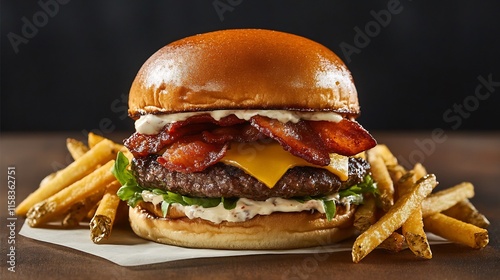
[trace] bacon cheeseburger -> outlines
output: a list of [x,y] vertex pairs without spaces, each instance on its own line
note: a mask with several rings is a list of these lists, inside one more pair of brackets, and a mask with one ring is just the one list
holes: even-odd
[[130,205],[129,217],[132,228],[137,235],[157,242],[188,247],[234,249],[282,249],[312,246],[341,240],[353,235],[352,222],[356,205],[363,202],[363,194],[377,191],[368,173],[369,163],[355,155],[377,145],[371,135],[354,120],[360,113],[356,89],[349,71],[339,57],[322,45],[299,36],[268,30],[239,29],[213,32],[189,37],[172,43],[160,49],[147,60],[138,73],[131,87],[129,98],[129,114],[135,121],[136,132],[124,142],[134,157],[131,163],[120,153],[113,171],[123,186],[117,194]]

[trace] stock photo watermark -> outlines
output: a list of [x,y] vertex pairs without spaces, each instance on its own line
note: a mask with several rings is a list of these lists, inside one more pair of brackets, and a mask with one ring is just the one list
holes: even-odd
[[358,26],[353,27],[355,34],[353,38],[352,44],[348,43],[344,41],[339,44],[344,60],[349,64],[352,60],[351,56],[359,53],[370,44],[372,39],[378,36],[382,31],[382,29],[387,27],[391,22],[394,15],[400,14],[403,10],[403,6],[399,0],[389,0],[387,3],[386,8],[378,11],[372,10],[371,9],[370,14],[373,19],[365,23],[363,29]]
[[[493,80],[493,74],[491,73],[485,77],[480,75],[476,78],[478,82],[473,93],[465,97],[461,102],[452,104],[450,108],[444,111],[442,116],[445,123],[450,125],[451,130],[456,130],[460,128],[464,120],[470,118],[472,114],[477,111],[480,107],[481,102],[488,100],[500,85],[500,80]],[[408,157],[404,157],[400,155],[397,156],[398,161],[408,167],[412,167],[418,162],[423,163],[427,157],[431,156],[435,152],[437,144],[442,144],[447,140],[448,136],[443,128],[435,128],[431,133],[430,137],[423,139],[415,139],[414,141],[416,148],[409,153]]]
[[55,17],[59,13],[61,5],[69,4],[70,0],[40,0],[37,2],[40,9],[33,14],[30,18],[24,16],[21,18],[22,26],[18,33],[12,32],[7,33],[7,37],[15,53],[18,54],[20,50],[19,48],[21,44],[28,44],[30,40],[34,38],[38,34],[39,30],[47,25],[50,19]]
[[6,174],[7,182],[7,206],[6,204],[8,214],[6,220],[7,248],[6,252],[7,259],[8,271],[12,272],[16,272],[16,238],[17,234],[16,227],[17,219],[15,211],[16,205],[16,166],[8,166]]
[[224,21],[224,13],[229,12],[233,12],[236,6],[240,5],[243,1],[244,0],[216,0],[212,2],[212,4],[221,22]]

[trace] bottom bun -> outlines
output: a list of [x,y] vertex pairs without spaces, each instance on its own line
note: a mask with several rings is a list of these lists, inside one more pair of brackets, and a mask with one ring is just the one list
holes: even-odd
[[130,208],[129,213],[130,224],[134,232],[140,237],[160,243],[185,247],[196,248],[225,249],[287,249],[320,246],[338,242],[352,236],[355,232],[352,223],[355,207],[350,207],[349,212],[338,206],[336,217],[329,222],[322,214],[317,212],[281,213],[280,212],[265,216],[257,216],[245,222],[224,222],[217,224],[197,218],[192,220],[186,217],[174,219],[157,217],[140,206],[134,208]]

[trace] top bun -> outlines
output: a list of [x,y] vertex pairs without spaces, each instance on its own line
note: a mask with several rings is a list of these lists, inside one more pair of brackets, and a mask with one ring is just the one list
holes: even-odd
[[331,111],[355,117],[359,114],[359,107],[357,93],[349,70],[337,55],[322,45],[303,37],[276,31],[253,29],[233,29],[200,34],[176,41],[160,49],[147,60],[139,71],[131,87],[129,98],[129,114],[133,119],[145,114],[157,114],[196,111],[205,111],[227,109],[252,109],[312,111]]

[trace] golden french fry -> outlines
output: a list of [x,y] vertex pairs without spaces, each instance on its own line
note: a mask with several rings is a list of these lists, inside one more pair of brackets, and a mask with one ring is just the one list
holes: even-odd
[[415,180],[415,175],[413,171],[407,171],[401,176],[400,176],[399,180],[395,181],[395,187],[396,185],[395,192],[397,192],[399,196],[409,191],[413,185],[418,180]]
[[485,229],[489,227],[490,223],[486,217],[478,211],[472,203],[468,199],[464,199],[456,204],[450,208],[442,212],[444,214],[451,217],[474,225]]
[[463,182],[453,187],[434,193],[430,195],[422,202],[422,214],[424,218],[433,214],[439,213],[451,207],[461,201],[468,198],[472,198],[474,195],[474,187],[471,183],[467,182]]
[[367,230],[359,235],[355,241],[352,250],[352,254],[353,262],[357,263],[378,246],[403,224],[417,207],[421,204],[423,200],[433,189],[437,184],[436,177],[432,174],[428,174],[417,182],[408,193],[400,197],[384,216],[383,216],[373,225]]
[[392,181],[394,182],[398,182],[398,181],[403,175],[407,173],[407,172],[403,166],[397,164],[395,165],[387,165],[387,168],[390,175]]
[[389,250],[394,252],[398,252],[403,250],[407,248],[405,240],[406,241],[404,236],[396,232],[393,232],[390,236],[381,243],[377,248],[379,248]]
[[[403,230],[403,234],[405,237],[406,242],[411,251],[417,256],[426,259],[432,259],[432,252],[425,232],[421,233],[417,233],[414,231],[406,229],[408,230]],[[423,224],[422,220],[420,220],[419,224]],[[413,222],[405,223],[410,224],[415,223]],[[413,227],[408,225],[405,227]],[[410,218],[415,217],[410,215]],[[415,225],[413,228],[417,228]]]
[[366,160],[366,152],[362,151],[364,152],[361,152],[353,156],[354,157],[361,158]]
[[413,172],[415,175],[415,179],[417,180],[423,177],[427,174],[427,172],[424,166],[420,163],[416,163],[414,167],[413,168]]
[[90,221],[94,216],[100,203],[100,201],[98,201],[88,212],[86,215],[86,219]]
[[[88,142],[90,147],[92,147],[96,145],[100,142],[104,140],[106,140],[113,141],[104,137],[91,132],[88,135]],[[113,143],[115,146],[115,150],[123,152],[125,156],[130,160],[128,161],[132,160],[133,156],[127,148],[120,144],[113,142]]]
[[384,164],[389,166],[393,165],[397,165],[397,159],[392,153],[386,145],[382,144],[377,144],[375,147],[367,151],[367,156],[368,158],[373,157],[371,158],[379,157],[383,159]]
[[32,227],[37,227],[65,213],[75,203],[82,200],[86,197],[93,194],[103,188],[108,184],[116,180],[110,171],[114,163],[113,159],[87,176],[65,188],[55,194],[31,207],[27,213],[27,223]]
[[[88,151],[88,147],[87,147],[81,142],[77,140],[72,138],[68,138],[66,142],[67,144],[68,151],[69,151],[73,159],[75,160],[81,157],[85,153]],[[44,186],[55,177],[60,170],[59,170],[48,175],[41,180],[39,187],[43,187]]]
[[47,183],[30,194],[25,200],[20,203],[16,209],[16,215],[26,215],[29,209],[39,202],[44,200],[53,195],[77,181],[83,178],[92,172],[99,166],[116,158],[117,150],[116,152],[114,142],[107,140],[101,142],[80,158],[73,162],[65,168],[61,170]]
[[469,246],[469,247],[477,249],[485,247],[489,242],[488,230],[463,222],[440,213],[438,213],[425,218],[424,217],[424,222],[426,230],[451,241]]
[[121,185],[118,181],[112,181],[106,188],[106,190],[98,207],[95,214],[90,223],[90,230],[91,240],[95,243],[100,243],[104,240],[108,239],[111,233],[112,229],[117,213],[118,207],[120,203],[120,199],[116,194]]
[[[423,223],[422,216],[421,205],[417,205],[413,212],[403,224],[401,228],[407,244],[410,249],[416,256],[428,259],[432,259],[432,252],[426,235],[423,228]],[[409,172],[400,179],[397,184],[398,188],[398,192],[400,196],[402,196],[409,192],[412,187],[416,182],[416,175],[415,168],[413,171]]]
[[97,204],[102,197],[104,193],[104,187],[103,189],[99,189],[96,193],[89,196],[85,198],[81,201],[79,201],[72,205],[65,216],[62,221],[62,226],[68,228],[76,227],[87,217],[87,213]]
[[82,142],[72,138],[67,138],[66,143],[67,148],[73,159],[76,160],[81,157],[87,152],[89,151],[89,148]]
[[51,173],[42,179],[39,185],[39,189],[40,188],[46,187],[44,186],[46,185],[52,180],[56,177],[56,176],[59,171],[57,171],[52,173]]
[[84,201],[79,201],[71,206],[67,213],[64,217],[62,221],[62,226],[66,228],[72,228],[77,227],[84,218],[85,218],[86,214],[82,216],[81,214],[84,210],[88,204],[85,204]]
[[368,156],[368,160],[371,166],[370,170],[374,181],[377,182],[377,187],[379,191],[379,197],[382,208],[384,211],[388,211],[394,203],[394,186],[390,176],[388,170],[381,157],[372,157]]
[[376,215],[376,204],[375,200],[373,196],[367,196],[364,200],[362,205],[358,206],[358,207],[354,215],[354,220],[353,224],[356,229],[362,232],[368,229],[371,225],[375,223],[377,218]]
[[98,143],[108,138],[106,138],[100,135],[96,134],[92,132],[89,132],[88,135],[88,144],[90,148],[94,147]]

